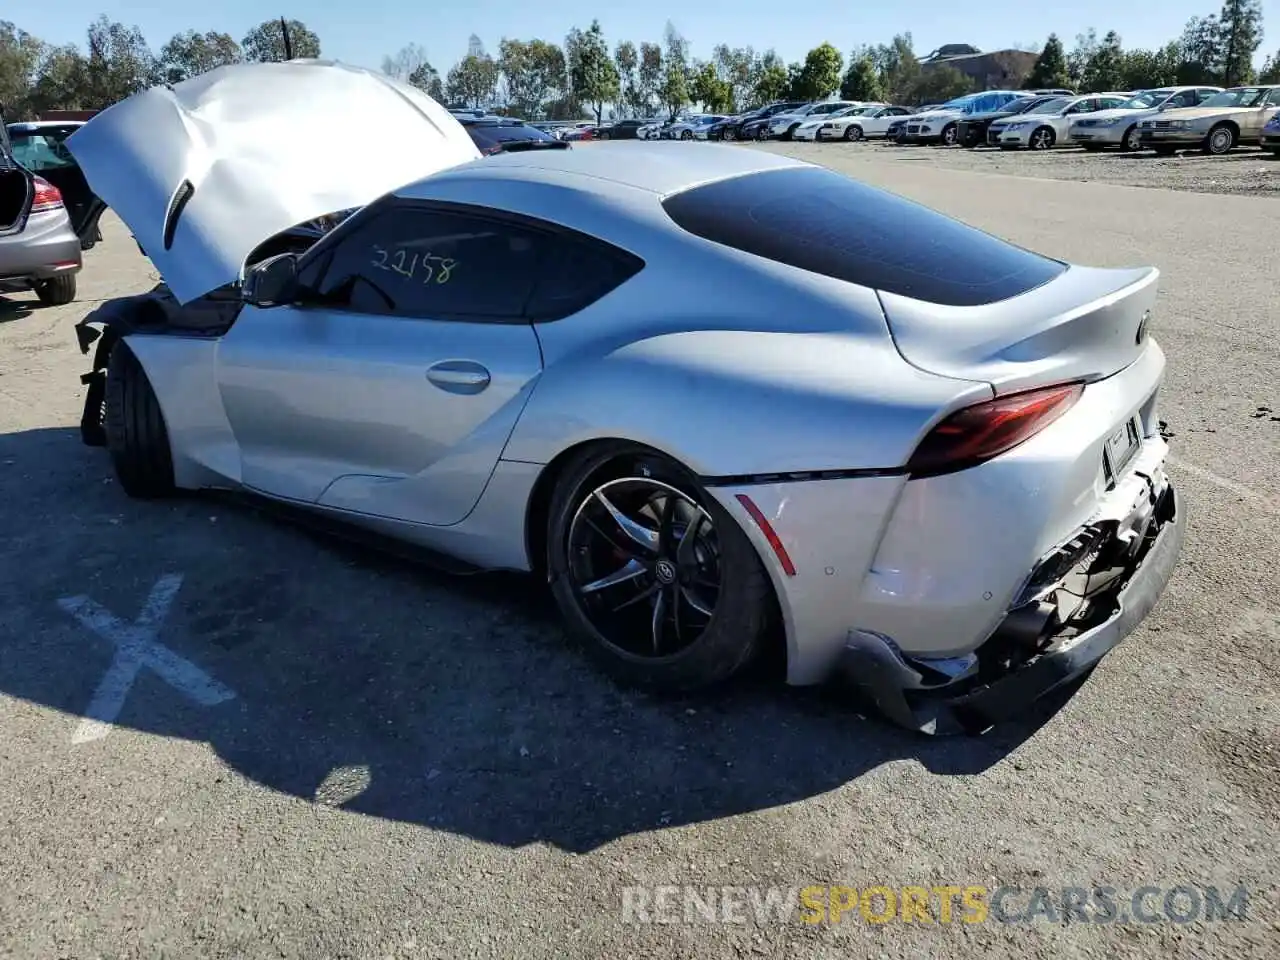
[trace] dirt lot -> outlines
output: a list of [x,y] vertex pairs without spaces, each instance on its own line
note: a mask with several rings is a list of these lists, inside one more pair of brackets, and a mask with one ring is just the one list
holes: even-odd
[[1046,151],[946,148],[923,145],[899,146],[879,141],[857,143],[822,143],[770,144],[763,149],[788,151],[823,164],[903,162],[943,169],[1011,176],[1121,185],[1216,194],[1280,197],[1280,159],[1256,148],[1242,148],[1222,158],[1188,152],[1164,159],[1148,152],[1132,154],[1109,150],[1094,154],[1070,147]]
[[[368,555],[206,498],[161,505],[129,502],[113,482],[106,456],[77,441],[83,370],[70,328],[91,302],[148,284],[149,268],[117,221],[89,257],[78,305],[44,311],[23,295],[0,300],[0,819],[7,871],[0,885],[0,955],[27,958],[106,958],[711,957],[1272,958],[1280,952],[1276,841],[1280,818],[1280,709],[1277,705],[1280,413],[1280,316],[1268,263],[1280,207],[1275,201],[1023,179],[951,169],[962,160],[908,161],[881,148],[791,147],[1050,254],[1096,264],[1156,263],[1165,273],[1154,331],[1171,357],[1163,414],[1175,433],[1173,473],[1192,511],[1187,550],[1165,601],[1073,697],[981,739],[935,741],[907,736],[832,699],[756,678],[716,701],[657,702],[619,692],[568,651],[540,590],[512,578],[454,580]],[[801,924],[790,895],[782,918],[745,909],[746,922],[627,923],[625,888],[661,884],[748,888],[842,885],[1018,887],[1005,916],[1027,911],[1033,888],[1110,887],[1125,893],[1153,885],[1152,923],[1000,922],[867,922],[856,909],[836,924]],[[1177,885],[1249,890],[1248,920],[1175,922],[1164,915],[1164,891]],[[113,729],[83,721],[92,703],[128,692]],[[994,158],[1043,176],[1058,157]]]

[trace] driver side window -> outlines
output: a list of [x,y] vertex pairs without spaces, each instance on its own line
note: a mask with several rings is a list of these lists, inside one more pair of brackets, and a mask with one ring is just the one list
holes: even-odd
[[315,292],[324,306],[361,313],[437,319],[519,321],[538,274],[538,262],[547,237],[511,224],[474,215],[403,206],[391,208],[346,237],[335,250]]

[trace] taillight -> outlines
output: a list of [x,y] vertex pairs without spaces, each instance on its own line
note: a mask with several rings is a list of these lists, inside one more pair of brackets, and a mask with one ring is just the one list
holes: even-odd
[[33,176],[34,195],[31,210],[33,214],[63,208],[64,204],[62,196],[59,190],[47,181],[38,176]]
[[1042,431],[1068,411],[1078,400],[1083,391],[1083,384],[1071,383],[1012,394],[966,407],[945,418],[925,437],[908,462],[907,471],[913,477],[936,475],[956,471],[991,459],[1014,448]]

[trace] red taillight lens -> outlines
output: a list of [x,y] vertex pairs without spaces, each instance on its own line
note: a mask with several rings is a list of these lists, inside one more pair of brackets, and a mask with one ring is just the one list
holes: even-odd
[[64,207],[62,195],[59,190],[47,181],[38,176],[33,176],[34,195],[30,212],[35,213],[58,209]]
[[1075,404],[1083,392],[1083,384],[1073,383],[1011,394],[961,409],[940,422],[922,441],[906,467],[911,476],[927,476],[951,472],[986,461],[1010,450],[1029,439],[1053,423]]

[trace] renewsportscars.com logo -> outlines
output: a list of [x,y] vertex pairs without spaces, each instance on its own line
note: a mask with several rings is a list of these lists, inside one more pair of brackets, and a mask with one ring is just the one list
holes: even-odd
[[800,923],[808,925],[847,923],[968,924],[1001,923],[1180,924],[1248,919],[1249,894],[1247,888],[1185,885],[1146,885],[1128,889],[1106,886],[1022,887],[973,885],[866,886],[820,885],[797,887],[674,886],[626,887],[622,893],[622,921],[629,924],[730,923]]

